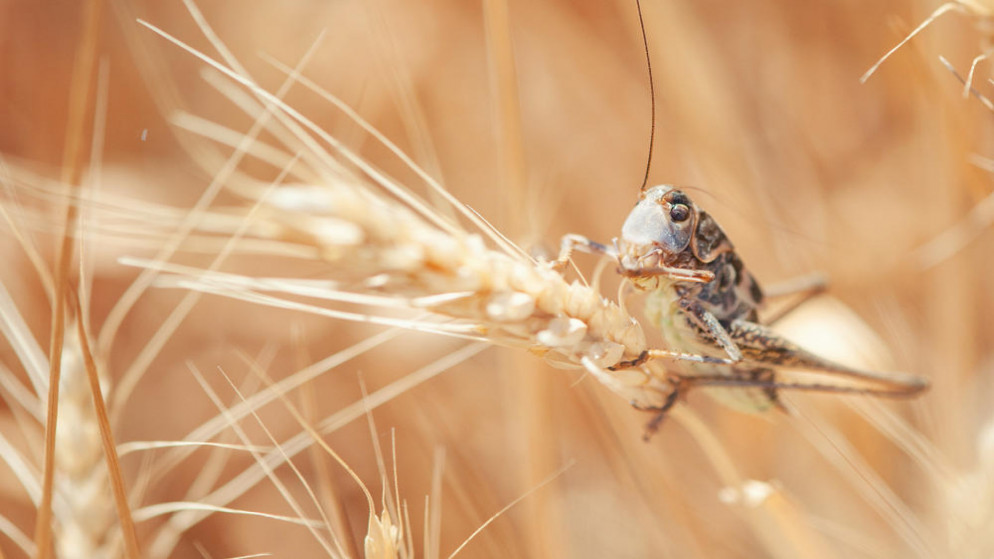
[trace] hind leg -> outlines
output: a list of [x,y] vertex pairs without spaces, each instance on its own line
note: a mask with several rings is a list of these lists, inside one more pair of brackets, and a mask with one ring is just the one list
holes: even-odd
[[812,274],[777,284],[765,290],[765,295],[768,299],[796,296],[796,299],[768,316],[764,317],[764,323],[773,324],[795,310],[806,302],[826,291],[828,284],[826,278],[821,274]]

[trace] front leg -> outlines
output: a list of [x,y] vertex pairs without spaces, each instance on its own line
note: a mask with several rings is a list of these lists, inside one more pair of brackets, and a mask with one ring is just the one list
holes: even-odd
[[551,264],[553,269],[560,270],[568,264],[574,251],[579,250],[586,253],[609,256],[616,259],[617,253],[614,247],[597,242],[578,234],[566,234],[561,239],[559,256]]
[[665,266],[649,267],[625,268],[623,267],[618,271],[627,278],[642,278],[656,276],[663,276],[671,280],[682,281],[693,283],[709,283],[714,280],[714,273],[707,270],[700,270],[677,268]]
[[[578,234],[571,234],[562,236],[559,255],[551,264],[552,269],[560,270],[569,263],[573,252],[577,250],[592,254],[606,256],[619,260],[619,254],[616,246],[600,243]],[[664,276],[674,280],[695,283],[708,283],[714,280],[714,274],[707,270],[697,270],[677,268],[665,266],[651,267],[644,267],[640,266],[629,268],[620,265],[619,272],[624,276],[630,278],[656,276]]]
[[739,363],[744,359],[739,347],[732,339],[727,330],[723,327],[718,319],[698,302],[691,299],[679,299],[678,304],[683,314],[688,317],[703,331],[711,335],[715,343],[723,349],[729,358],[731,364]]

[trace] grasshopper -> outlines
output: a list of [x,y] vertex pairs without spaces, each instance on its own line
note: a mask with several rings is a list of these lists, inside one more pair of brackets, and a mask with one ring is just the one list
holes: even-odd
[[[766,296],[754,277],[748,270],[725,233],[710,214],[700,209],[683,190],[664,185],[645,189],[623,225],[621,235],[608,246],[577,235],[565,235],[556,265],[565,265],[575,249],[616,259],[618,272],[637,288],[647,292],[645,317],[661,331],[669,350],[648,350],[635,360],[623,362],[613,368],[637,367],[651,359],[669,359],[672,390],[648,426],[647,436],[656,430],[666,411],[689,389],[696,386],[722,386],[738,388],[716,393],[722,403],[743,411],[756,412],[780,405],[776,390],[787,389],[886,396],[912,396],[928,388],[927,380],[906,374],[863,371],[832,362],[800,347],[760,323],[759,314]],[[777,381],[776,370],[783,368],[800,369],[858,380],[858,383],[825,384]],[[816,283],[807,288],[809,296],[820,289]]]

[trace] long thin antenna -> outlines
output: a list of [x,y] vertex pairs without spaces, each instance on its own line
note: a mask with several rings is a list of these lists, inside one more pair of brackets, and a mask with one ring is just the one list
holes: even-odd
[[651,106],[651,124],[648,154],[645,174],[640,189],[644,191],[647,186],[651,167],[654,141],[656,118],[655,96],[650,54],[640,0],[636,0],[638,14],[648,72],[650,94]]

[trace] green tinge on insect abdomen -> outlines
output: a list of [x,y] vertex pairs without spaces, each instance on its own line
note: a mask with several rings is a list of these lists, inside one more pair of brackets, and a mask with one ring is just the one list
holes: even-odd
[[[678,298],[670,286],[663,286],[648,293],[644,311],[645,316],[660,332],[669,351],[723,358],[730,357],[710,337],[706,332],[702,332],[686,315],[679,307]],[[724,405],[745,413],[759,413],[774,407],[775,403],[766,388],[741,386],[743,387],[715,388],[707,392]],[[697,363],[688,361],[674,360],[664,364],[668,370],[675,371],[686,377],[703,376],[726,376],[733,378],[751,379],[753,374],[752,369],[728,365]]]

